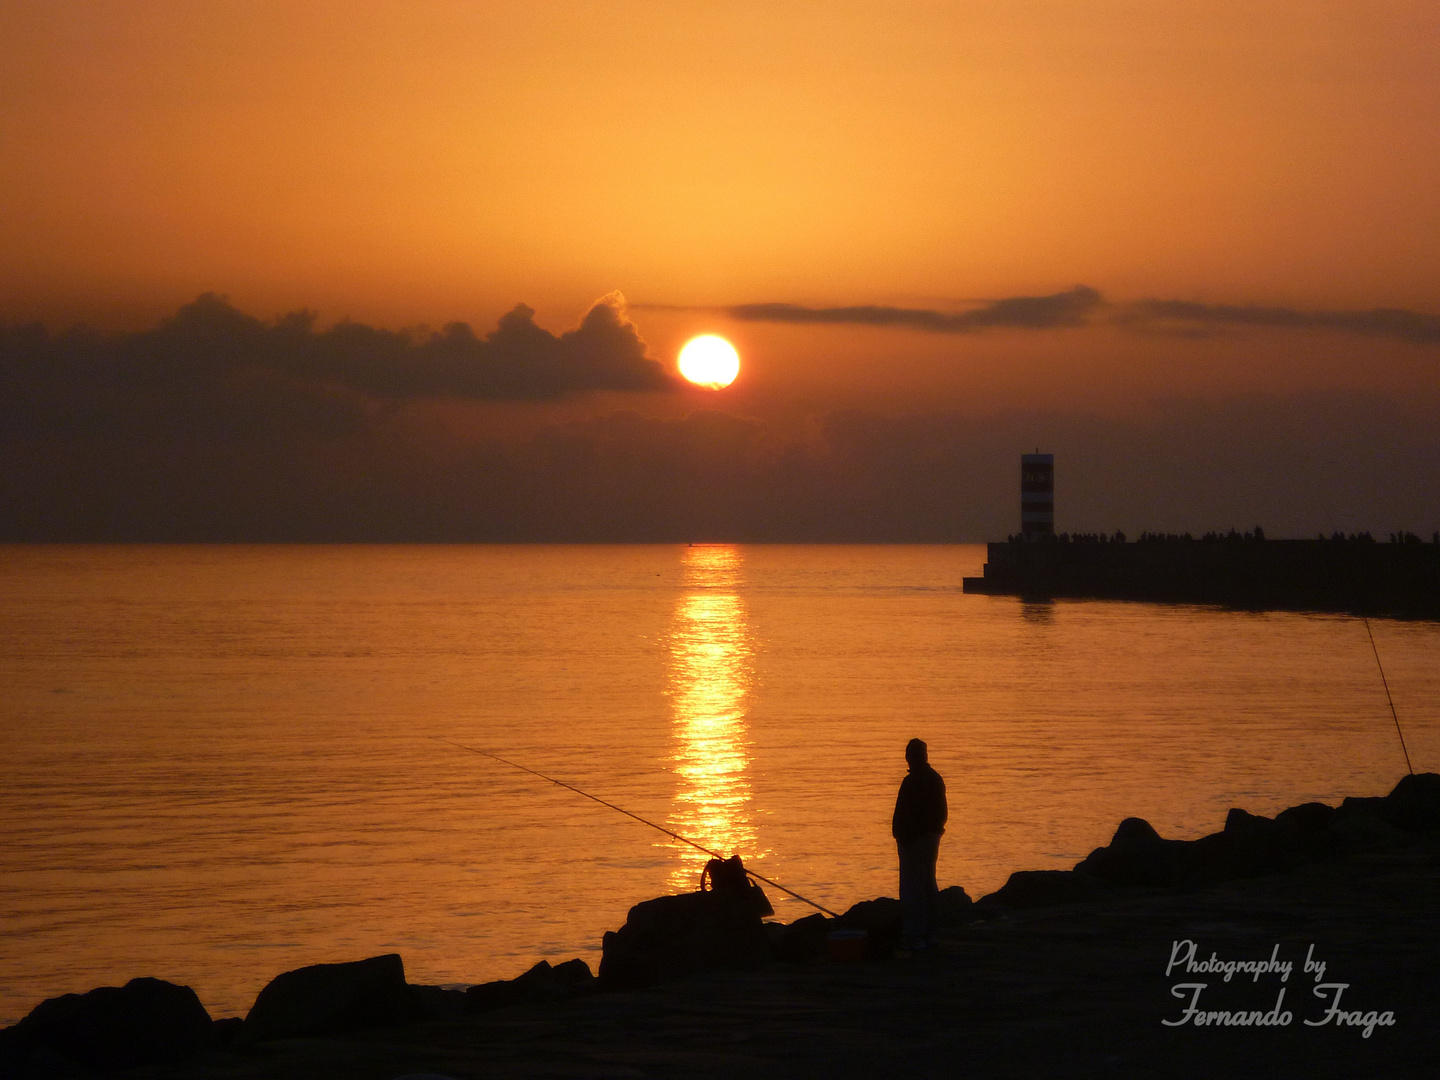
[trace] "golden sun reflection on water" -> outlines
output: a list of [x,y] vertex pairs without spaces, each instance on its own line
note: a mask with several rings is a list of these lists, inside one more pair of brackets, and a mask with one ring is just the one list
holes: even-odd
[[[680,781],[669,823],[673,830],[722,855],[756,856],[757,835],[749,814],[751,791],[748,776],[746,697],[753,679],[752,650],[744,604],[737,590],[741,578],[742,556],[738,549],[724,545],[686,548],[683,557],[686,590],[677,603],[670,630],[668,692],[672,707],[674,741],[673,768]],[[697,887],[707,856],[693,847],[676,844],[681,860],[670,876],[670,886],[687,892]]]

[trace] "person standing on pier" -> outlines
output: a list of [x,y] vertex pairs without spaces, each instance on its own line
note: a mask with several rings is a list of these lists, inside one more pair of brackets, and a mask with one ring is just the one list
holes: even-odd
[[892,834],[897,843],[899,858],[899,887],[903,913],[903,946],[912,952],[922,950],[934,944],[937,930],[938,887],[936,872],[939,845],[948,816],[944,779],[928,763],[928,746],[917,737],[907,744],[905,752],[910,771],[901,784],[892,821]]

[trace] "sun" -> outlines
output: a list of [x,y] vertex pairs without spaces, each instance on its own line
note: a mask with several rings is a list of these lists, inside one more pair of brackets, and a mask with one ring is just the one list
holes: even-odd
[[680,374],[690,382],[703,387],[716,390],[721,389],[731,384],[737,376],[739,368],[739,356],[734,347],[726,340],[716,335],[706,334],[694,338],[687,342],[680,351],[678,363]]

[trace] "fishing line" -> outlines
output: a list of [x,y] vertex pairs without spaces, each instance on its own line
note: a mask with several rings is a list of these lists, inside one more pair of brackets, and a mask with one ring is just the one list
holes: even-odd
[[[1410,775],[1414,773],[1396,711],[1383,668],[1368,617],[1362,614],[1362,618],[1370,641],[1387,699],[1397,731]],[[1334,529],[1335,519],[1329,512],[1328,507],[1321,505],[1322,511],[1331,522],[1333,535],[1345,535]],[[1333,459],[1325,463],[1331,466],[1335,464]]]
[[1388,687],[1388,681],[1385,676],[1371,628],[1367,616],[1362,616],[1377,663],[1385,690],[1402,748],[1410,775],[1414,775],[1414,773],[1400,726],[1391,694]]
[[[686,844],[714,858],[724,860],[724,856],[690,839],[608,801],[598,797],[569,784],[485,750],[437,736],[431,736],[436,740],[498,761],[573,792],[618,812]],[[748,868],[746,874],[773,887],[834,918],[840,918],[838,914],[818,903]]]

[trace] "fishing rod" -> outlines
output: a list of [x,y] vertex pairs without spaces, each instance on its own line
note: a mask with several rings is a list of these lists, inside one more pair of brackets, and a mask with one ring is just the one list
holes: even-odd
[[1387,700],[1392,714],[1410,775],[1414,775],[1413,767],[1410,760],[1403,735],[1388,684],[1378,652],[1368,618],[1362,615],[1367,632],[1387,696]]
[[[1400,742],[1410,776],[1414,773],[1396,711],[1386,678],[1368,617],[1362,613],[1362,617],[1382,681]],[[1330,519],[1332,527],[1332,535],[1344,535],[1334,528],[1335,522],[1334,515],[1329,512],[1328,507],[1321,507],[1326,517]],[[1336,463],[1332,460],[1325,463],[1332,466]]]
[[[570,784],[509,760],[491,752],[438,736],[431,736],[436,740],[498,761],[573,792],[618,812],[686,844],[716,859],[724,860],[724,856],[688,838],[606,800],[582,790]],[[745,873],[834,918],[840,917],[837,913],[781,884],[746,867]]]

